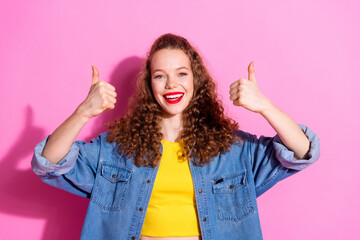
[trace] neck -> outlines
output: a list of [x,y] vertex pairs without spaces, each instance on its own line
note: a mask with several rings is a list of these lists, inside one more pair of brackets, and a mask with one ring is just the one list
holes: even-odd
[[181,140],[182,123],[181,116],[179,113],[178,115],[167,117],[165,117],[163,118],[161,123],[160,123],[162,135],[163,135],[163,139],[172,142],[177,142]]

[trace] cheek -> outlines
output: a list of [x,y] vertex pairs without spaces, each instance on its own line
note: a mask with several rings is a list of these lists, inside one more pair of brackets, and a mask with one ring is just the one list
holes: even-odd
[[188,92],[192,94],[190,95],[193,95],[194,89],[194,83],[193,79],[189,79],[189,81],[187,81],[186,86]]
[[162,89],[161,84],[160,84],[157,82],[152,81],[151,84],[153,94],[155,98],[158,101],[162,94]]
[[152,81],[151,84],[152,91],[154,95],[156,95],[158,91],[158,86],[156,85],[159,85],[155,83],[157,82]]

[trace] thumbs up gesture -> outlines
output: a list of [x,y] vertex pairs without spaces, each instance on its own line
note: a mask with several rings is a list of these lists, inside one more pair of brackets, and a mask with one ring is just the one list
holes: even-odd
[[92,80],[90,89],[88,95],[84,101],[80,104],[77,110],[82,116],[89,119],[96,116],[100,114],[104,111],[108,109],[114,109],[116,101],[116,96],[115,87],[110,84],[99,79],[99,73],[98,69],[94,66],[92,66]]
[[254,68],[254,64],[255,63],[251,62],[248,67],[248,79],[242,78],[231,84],[229,93],[230,95],[230,100],[232,100],[234,105],[243,107],[249,110],[257,113],[261,113],[267,109],[271,104],[270,100],[261,93],[258,87],[255,76]]

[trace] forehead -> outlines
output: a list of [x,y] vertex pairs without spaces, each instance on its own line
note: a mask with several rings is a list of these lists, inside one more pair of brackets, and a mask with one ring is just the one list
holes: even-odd
[[152,58],[151,63],[151,68],[153,72],[156,69],[166,70],[170,70],[175,69],[181,67],[186,67],[190,69],[190,60],[188,56],[186,55],[184,51],[177,49],[163,49],[156,52],[155,53]]

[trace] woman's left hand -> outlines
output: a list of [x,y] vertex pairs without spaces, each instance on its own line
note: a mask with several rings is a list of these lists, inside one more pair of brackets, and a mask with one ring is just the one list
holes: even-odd
[[271,101],[265,96],[261,93],[258,87],[255,77],[254,67],[254,63],[252,61],[248,67],[248,79],[240,79],[230,85],[230,98],[233,102],[233,104],[237,106],[241,106],[253,112],[260,113],[264,112],[267,109],[272,105]]

